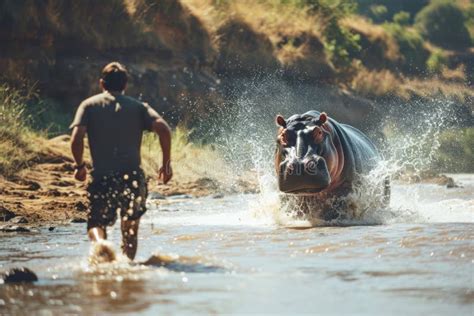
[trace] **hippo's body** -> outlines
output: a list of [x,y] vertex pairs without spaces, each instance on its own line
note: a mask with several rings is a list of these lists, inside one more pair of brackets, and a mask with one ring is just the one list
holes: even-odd
[[[381,157],[373,143],[362,132],[355,128],[328,118],[326,114],[315,111],[310,111],[300,115],[294,115],[286,120],[282,116],[277,116],[277,123],[280,127],[275,160],[280,192],[308,199],[308,197],[322,201],[344,196],[350,193],[360,176],[368,174],[379,162]],[[382,181],[384,186],[384,193],[387,199],[389,195],[389,186],[388,181]]]

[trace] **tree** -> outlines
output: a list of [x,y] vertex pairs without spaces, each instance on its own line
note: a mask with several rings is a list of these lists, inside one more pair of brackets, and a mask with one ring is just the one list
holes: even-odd
[[460,49],[468,47],[471,45],[471,39],[467,28],[465,24],[465,17],[462,11],[457,5],[447,1],[444,0],[440,1],[434,1],[424,8],[416,15],[415,22],[416,27],[419,29],[423,37],[440,46],[453,49]]

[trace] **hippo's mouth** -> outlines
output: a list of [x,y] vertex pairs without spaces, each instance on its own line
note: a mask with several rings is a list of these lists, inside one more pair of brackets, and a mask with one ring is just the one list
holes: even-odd
[[325,161],[322,159],[311,168],[306,167],[304,161],[292,162],[293,168],[288,168],[288,161],[281,162],[278,182],[280,191],[289,194],[305,195],[316,194],[328,188],[331,183],[331,177],[329,174]]
[[328,173],[324,172],[315,175],[280,175],[279,180],[279,188],[281,192],[289,194],[305,195],[316,194],[328,188],[331,182],[331,178]]
[[305,189],[300,189],[290,190],[283,193],[289,194],[300,195],[313,195],[321,192],[326,188],[309,188]]

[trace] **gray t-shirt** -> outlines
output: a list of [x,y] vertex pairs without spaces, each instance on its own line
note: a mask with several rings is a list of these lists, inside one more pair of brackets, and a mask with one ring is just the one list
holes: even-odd
[[118,172],[127,171],[139,168],[141,163],[140,152],[143,130],[151,130],[152,126],[152,122],[161,117],[147,104],[145,104],[131,97],[120,94],[106,92],[93,96],[83,101],[78,108],[74,119],[70,127],[81,126],[86,126],[93,166],[95,175],[118,171]]

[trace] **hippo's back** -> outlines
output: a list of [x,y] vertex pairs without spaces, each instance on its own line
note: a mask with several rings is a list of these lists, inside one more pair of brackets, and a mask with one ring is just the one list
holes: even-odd
[[346,145],[344,149],[346,157],[349,152],[353,157],[355,170],[360,173],[367,173],[377,165],[381,158],[379,153],[375,146],[369,138],[359,130],[349,125],[343,124],[339,124],[339,137],[344,138]]

